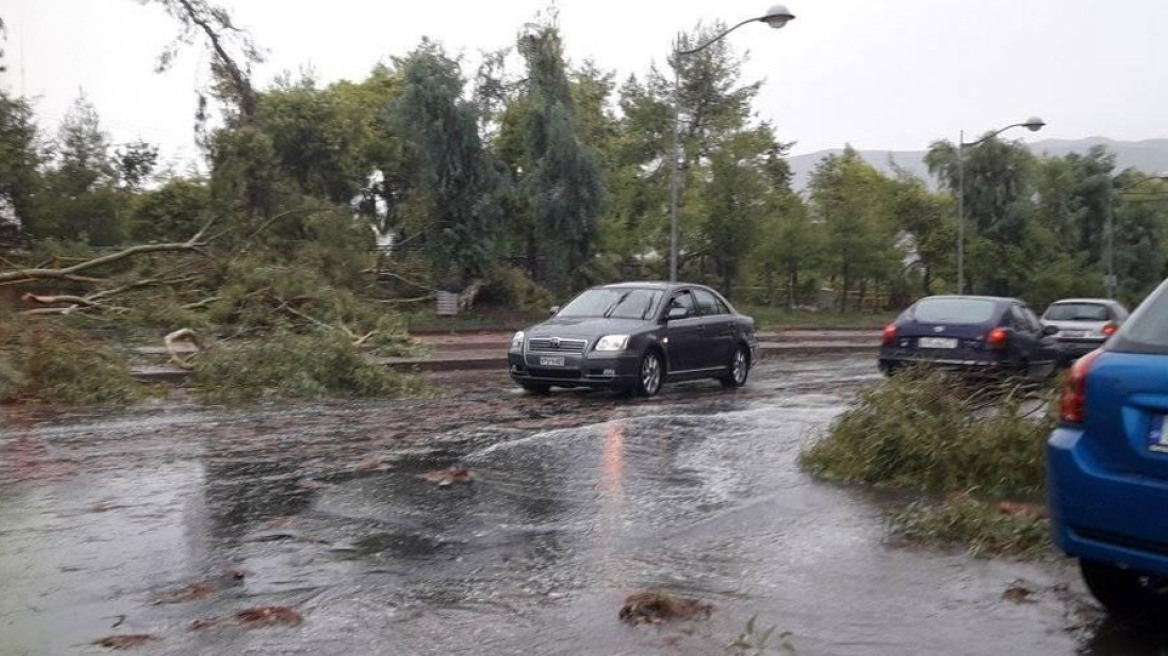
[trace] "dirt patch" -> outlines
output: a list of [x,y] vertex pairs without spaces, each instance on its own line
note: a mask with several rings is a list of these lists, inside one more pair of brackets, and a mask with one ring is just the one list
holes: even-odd
[[176,590],[165,593],[157,598],[154,603],[157,604],[172,604],[183,603],[200,599],[210,596],[217,590],[217,586],[213,583],[204,581],[190,584]]
[[633,625],[646,624],[657,624],[677,620],[687,620],[708,617],[714,608],[711,604],[692,598],[683,598],[662,590],[648,590],[635,593],[627,597],[618,615],[621,620]]

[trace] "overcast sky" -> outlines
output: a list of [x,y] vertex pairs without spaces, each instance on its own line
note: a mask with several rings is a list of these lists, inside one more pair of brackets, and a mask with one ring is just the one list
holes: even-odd
[[[796,142],[795,154],[850,144],[859,148],[916,150],[939,138],[955,139],[960,128],[972,134],[1039,115],[1049,124],[1039,135],[1016,134],[1027,139],[1102,136],[1126,140],[1167,137],[1168,77],[1159,70],[1168,59],[1168,1],[1148,0],[792,0],[786,4],[798,18],[781,31],[750,24],[729,37],[735,47],[750,52],[747,79],[766,79],[756,108],[760,116],[774,121],[781,139]],[[188,52],[166,75],[153,73],[155,58],[177,29],[158,7],[127,0],[0,0],[0,15],[9,25],[5,72],[0,83],[35,100],[42,123],[52,127],[83,88],[118,142],[141,138],[163,145],[166,155],[192,154],[193,89],[205,76],[205,61]],[[363,77],[375,62],[407,51],[426,35],[467,56],[467,73],[472,73],[479,51],[511,45],[520,26],[548,4],[547,0],[442,1],[302,0],[220,0],[269,52],[269,62],[257,74],[265,82],[281,71],[311,65],[323,81]],[[765,12],[768,0],[560,0],[558,4],[569,57],[575,62],[588,58],[624,76],[645,71],[653,60],[662,60],[675,33],[705,19],[733,22]]]

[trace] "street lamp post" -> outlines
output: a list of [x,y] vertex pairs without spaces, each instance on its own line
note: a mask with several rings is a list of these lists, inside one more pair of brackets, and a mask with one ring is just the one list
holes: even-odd
[[795,18],[783,4],[775,4],[762,16],[745,20],[729,28],[698,47],[687,50],[675,50],[674,55],[674,68],[675,76],[673,92],[673,137],[671,151],[672,167],[670,183],[670,216],[671,224],[670,247],[670,282],[676,282],[678,270],[678,240],[679,236],[678,217],[678,207],[680,188],[680,137],[681,133],[680,122],[680,67],[682,58],[696,54],[721,40],[732,32],[749,23],[762,22],[775,29],[779,29]]
[[1121,194],[1150,181],[1168,181],[1168,173],[1162,173],[1157,175],[1147,176],[1138,181],[1118,189],[1113,189],[1109,179],[1107,213],[1105,231],[1105,257],[1107,272],[1105,280],[1106,293],[1109,299],[1115,299],[1118,282],[1114,267],[1115,213],[1115,195]]
[[957,193],[958,215],[958,240],[957,261],[958,295],[964,294],[965,281],[964,270],[964,236],[965,226],[964,203],[964,151],[966,147],[975,147],[989,140],[1010,129],[1023,126],[1034,133],[1046,125],[1043,120],[1037,117],[1031,117],[1024,122],[1010,125],[992,132],[974,142],[965,143],[963,129],[959,134],[957,166],[958,170],[958,188]]

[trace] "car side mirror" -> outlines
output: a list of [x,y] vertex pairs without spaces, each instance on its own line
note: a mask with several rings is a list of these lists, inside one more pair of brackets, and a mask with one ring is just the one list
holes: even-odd
[[675,320],[684,319],[689,316],[689,310],[684,307],[671,307],[667,315],[667,320]]
[[1060,331],[1056,326],[1048,325],[1043,327],[1042,332],[1042,336],[1051,336],[1056,334]]
[[554,317],[561,310],[560,306],[552,306],[549,310],[549,316]]

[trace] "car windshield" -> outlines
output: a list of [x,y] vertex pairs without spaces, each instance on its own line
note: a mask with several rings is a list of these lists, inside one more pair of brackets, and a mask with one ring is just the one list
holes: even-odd
[[1150,295],[1124,323],[1118,333],[1107,342],[1105,349],[1121,352],[1168,355],[1168,282],[1165,282]]
[[1110,318],[1107,306],[1096,303],[1058,303],[1049,307],[1043,319],[1053,321],[1106,321]]
[[556,317],[601,317],[644,320],[653,315],[662,296],[662,291],[647,289],[600,288],[586,291],[558,312]]
[[930,298],[919,301],[912,311],[913,318],[918,321],[930,323],[981,324],[989,322],[994,316],[997,305],[993,301],[978,299],[954,298]]

